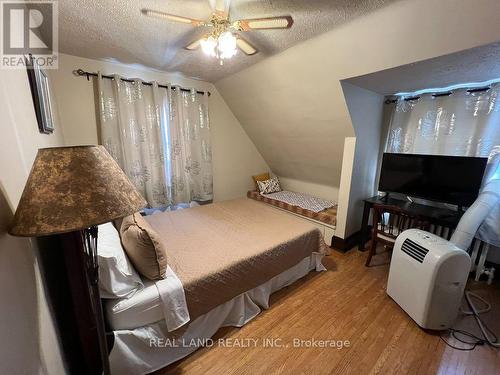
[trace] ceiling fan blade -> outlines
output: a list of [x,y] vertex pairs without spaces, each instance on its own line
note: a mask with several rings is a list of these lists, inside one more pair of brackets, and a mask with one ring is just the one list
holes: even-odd
[[201,45],[201,41],[207,38],[211,34],[205,34],[200,38],[192,42],[184,47],[187,51],[188,50],[192,51],[198,49]]
[[239,49],[243,51],[246,55],[253,55],[257,53],[259,51],[246,40],[240,36],[238,34],[236,43]]
[[145,15],[150,17],[154,17],[164,19],[168,19],[166,20],[187,24],[191,24],[195,26],[200,26],[205,24],[205,22],[201,20],[194,19],[180,16],[167,13],[159,11],[148,9],[142,9],[141,12]]
[[279,17],[275,17],[256,19],[246,19],[235,21],[232,26],[238,30],[243,31],[259,30],[270,29],[285,29],[290,28],[293,24],[293,18],[290,16],[281,16]]
[[196,40],[192,42],[184,47],[187,50],[191,50],[189,51],[195,50],[199,48],[201,44],[201,41],[203,38]]

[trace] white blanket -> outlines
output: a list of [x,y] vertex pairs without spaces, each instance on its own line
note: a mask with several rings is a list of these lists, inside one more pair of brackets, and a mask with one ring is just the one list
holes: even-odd
[[165,319],[168,332],[172,332],[187,323],[190,319],[183,286],[180,280],[171,268],[167,265],[166,277],[163,279],[155,282],[162,304],[163,314]]
[[307,194],[288,191],[283,190],[275,193],[265,194],[261,194],[267,197],[273,199],[309,210],[317,213],[331,207],[335,206],[335,202],[308,195]]

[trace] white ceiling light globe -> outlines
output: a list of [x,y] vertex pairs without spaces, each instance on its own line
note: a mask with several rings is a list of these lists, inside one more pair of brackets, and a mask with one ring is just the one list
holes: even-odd
[[233,50],[235,51],[227,51],[223,53],[220,54],[220,58],[223,59],[227,59],[232,58],[235,54],[236,56],[237,50]]
[[218,45],[217,47],[220,53],[220,57],[225,59],[226,58],[230,58],[235,55],[237,51],[236,46],[236,37],[230,32],[226,31],[219,36],[218,41]]
[[217,42],[213,36],[210,36],[206,39],[202,39],[200,43],[201,43],[201,46],[202,50],[206,55],[211,56],[215,56],[215,49],[217,45]]

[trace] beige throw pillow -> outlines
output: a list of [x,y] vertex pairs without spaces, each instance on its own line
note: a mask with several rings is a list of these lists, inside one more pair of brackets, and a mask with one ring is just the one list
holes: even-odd
[[270,175],[267,171],[266,173],[260,173],[262,174],[252,176],[255,186],[255,190],[258,191],[259,191],[258,182],[261,181],[265,181],[270,179]]
[[167,268],[167,257],[166,250],[161,241],[159,236],[138,212],[136,214],[125,217],[122,222],[120,232],[122,244],[129,258],[138,272],[143,276],[151,280],[156,280],[163,279]]

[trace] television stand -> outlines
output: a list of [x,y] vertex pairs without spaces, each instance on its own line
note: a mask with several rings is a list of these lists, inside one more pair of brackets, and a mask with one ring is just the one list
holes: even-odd
[[375,196],[364,200],[364,207],[361,226],[361,233],[359,245],[359,250],[363,251],[365,243],[369,240],[370,234],[369,218],[371,209],[374,204],[380,204],[397,206],[412,216],[419,216],[428,220],[431,224],[448,229],[447,239],[451,238],[451,229],[455,229],[463,214],[463,207],[459,207],[458,211],[445,208],[441,208],[419,204],[405,200],[391,198],[388,194],[384,197]]

